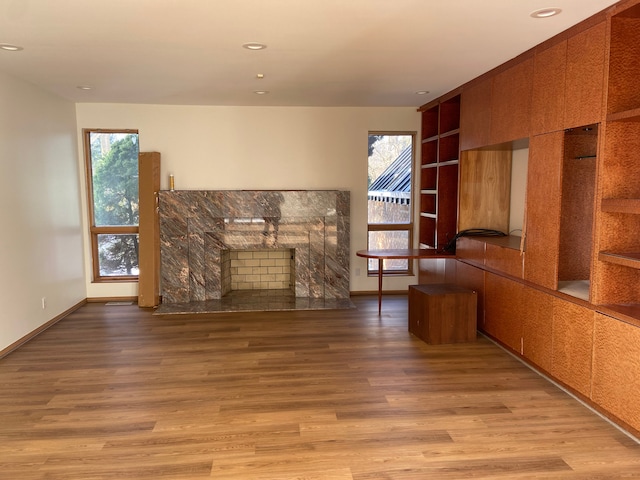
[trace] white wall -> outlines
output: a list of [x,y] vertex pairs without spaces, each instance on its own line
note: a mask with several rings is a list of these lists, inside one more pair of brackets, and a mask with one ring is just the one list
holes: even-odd
[[[86,295],[83,262],[83,245],[80,221],[79,188],[75,110],[74,105],[26,83],[0,73],[0,201],[0,223],[2,230],[0,237],[0,302],[2,306],[0,317],[0,351],[84,299]],[[42,297],[46,297],[46,308],[42,309]]]
[[[369,131],[419,131],[420,117],[415,108],[231,107],[135,105],[113,104],[78,104],[76,108],[79,143],[82,128],[130,128],[139,130],[141,151],[159,151],[162,156],[162,188],[168,188],[168,174],[175,174],[175,189],[344,189],[351,191],[351,255],[351,291],[376,291],[376,278],[366,278],[366,260],[354,255],[357,250],[366,248],[367,137]],[[137,295],[137,284],[91,284],[91,266],[88,258],[84,267],[88,280],[87,289],[89,297],[112,297]],[[396,277],[385,279],[385,290],[406,289],[409,284],[416,283],[417,277]],[[86,206],[83,202],[83,218],[86,218]],[[361,276],[355,276],[356,268],[360,268]],[[90,239],[85,235],[85,249]]]
[[526,190],[529,148],[521,148],[513,150],[512,158],[511,181],[510,216],[509,225],[509,233],[521,237],[525,212]]

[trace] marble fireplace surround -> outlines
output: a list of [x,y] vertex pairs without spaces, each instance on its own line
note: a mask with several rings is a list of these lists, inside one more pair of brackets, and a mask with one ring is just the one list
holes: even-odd
[[210,191],[180,190],[159,192],[159,210],[161,253],[161,284],[162,306],[199,302],[214,302],[224,297],[221,262],[221,256],[225,250],[239,250],[285,248],[295,249],[295,297],[300,305],[300,299],[321,300],[349,299],[350,197],[349,191],[327,190],[226,190]]

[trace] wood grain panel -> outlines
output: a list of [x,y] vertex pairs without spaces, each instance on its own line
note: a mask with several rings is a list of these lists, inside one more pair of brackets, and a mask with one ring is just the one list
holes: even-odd
[[602,190],[602,198],[620,198],[625,199],[640,198],[640,162],[638,162],[637,152],[640,151],[640,121],[631,121],[609,122],[600,130],[604,144],[604,157],[602,162],[603,168],[599,179]]
[[534,135],[563,129],[564,122],[565,100],[565,80],[567,57],[567,42],[564,41],[548,49],[537,53],[534,58],[534,70],[532,94],[530,135]]
[[524,258],[518,250],[488,243],[486,246],[486,266],[491,269],[500,271],[517,278],[523,278],[523,264]]
[[509,218],[512,150],[506,147],[498,149],[471,150],[462,152],[460,167],[460,199],[458,227],[459,231],[472,228],[481,228],[494,229],[507,233]]
[[472,237],[461,237],[457,238],[456,255],[459,258],[478,265],[483,266],[485,262],[485,243],[480,239],[476,239]]
[[604,21],[568,39],[567,48],[567,59],[565,105],[565,118],[564,127],[568,128],[600,122],[603,116],[603,90],[605,69],[606,23]]
[[628,324],[601,314],[595,314],[595,323],[593,359],[593,374],[592,399],[619,418],[630,425],[640,425],[640,404],[637,400],[637,396],[640,389],[640,328]]
[[463,287],[477,292],[477,329],[482,330],[484,323],[484,303],[485,281],[485,273],[482,269],[474,267],[463,262],[456,261],[456,274],[455,283]]
[[556,290],[557,284],[560,214],[561,198],[561,185],[564,131],[531,137],[527,179],[526,220],[526,227],[525,279],[551,289]]
[[538,290],[528,288],[523,290],[523,325],[522,329],[523,333],[523,356],[547,372],[551,372],[552,360],[552,343],[550,340],[552,336],[553,314],[553,297]]
[[142,307],[153,307],[159,305],[160,277],[160,252],[159,221],[157,207],[158,193],[160,189],[160,152],[140,152],[139,157],[139,260],[138,305]]
[[607,109],[608,113],[615,113],[640,107],[640,91],[637,87],[637,83],[640,76],[640,64],[637,60],[640,56],[640,5],[636,5],[611,17],[611,29]]
[[490,144],[491,119],[491,99],[493,84],[493,78],[491,77],[483,81],[464,89],[461,95],[460,143],[461,150],[483,147]]
[[492,99],[490,144],[497,144],[529,137],[531,104],[531,98],[533,82],[533,58],[527,58],[507,70],[496,75],[493,82]]
[[588,398],[591,394],[592,357],[594,320],[594,312],[589,309],[555,297],[553,301],[553,334],[551,338],[551,343],[553,347],[553,355],[550,373],[559,380]]
[[524,288],[522,284],[494,274],[486,273],[485,280],[485,295],[484,300],[485,316],[483,329],[490,335],[509,347],[516,352],[521,352],[521,345],[523,330],[523,292]]

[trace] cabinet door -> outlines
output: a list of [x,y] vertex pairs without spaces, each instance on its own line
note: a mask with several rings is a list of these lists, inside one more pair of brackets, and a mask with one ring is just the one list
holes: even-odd
[[480,269],[459,261],[455,261],[456,269],[455,283],[460,286],[477,292],[477,327],[480,331],[484,329],[484,307],[485,285],[485,274],[484,270]]
[[552,360],[552,343],[550,340],[552,337],[553,301],[553,297],[538,290],[526,288],[523,291],[523,347],[522,352],[523,356],[547,372],[551,372]]
[[601,314],[595,314],[593,362],[593,382],[591,398],[596,403],[635,429],[640,431],[640,403],[637,398],[640,387],[640,328]]
[[555,297],[553,301],[553,332],[552,339],[553,351],[552,366],[550,372],[553,376],[568,386],[574,389],[586,397],[590,397],[591,387],[591,362],[593,342],[594,312],[589,309]]
[[565,78],[567,55],[567,42],[564,41],[535,55],[532,100],[531,125],[530,134],[534,135],[563,129],[564,121],[565,99]]
[[530,139],[530,146],[527,181],[526,218],[526,233],[524,279],[554,290],[557,288],[559,240],[563,152],[564,138],[564,132],[560,131],[544,135],[535,136]]
[[521,352],[522,343],[523,284],[486,272],[485,281],[484,310],[485,310],[483,330],[493,337],[517,352]]
[[485,146],[490,144],[491,107],[491,98],[493,82],[493,78],[491,77],[462,91],[461,99],[460,140],[461,151]]
[[568,39],[567,52],[567,64],[565,102],[565,128],[576,127],[600,122],[602,114],[605,64],[606,23],[603,22]]
[[529,136],[533,67],[533,58],[529,58],[496,75],[493,82],[491,117],[491,133],[490,144],[496,144],[524,138]]

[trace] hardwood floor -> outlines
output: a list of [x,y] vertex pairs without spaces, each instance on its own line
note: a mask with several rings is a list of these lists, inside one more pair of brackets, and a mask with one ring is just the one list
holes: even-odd
[[484,338],[469,344],[429,346],[407,332],[407,300],[403,295],[384,298],[382,317],[377,316],[377,297],[354,297],[355,310],[218,314],[205,317],[159,316],[138,307],[88,304],[0,361],[0,479],[27,479],[169,479],[342,480],[467,479],[603,479],[640,478],[640,445]]

